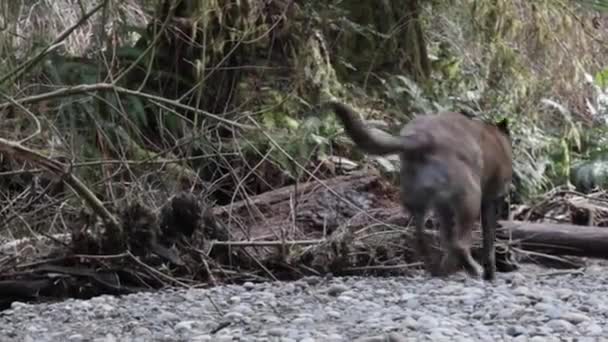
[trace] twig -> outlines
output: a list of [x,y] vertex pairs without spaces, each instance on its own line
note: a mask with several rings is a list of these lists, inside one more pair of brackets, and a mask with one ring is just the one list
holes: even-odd
[[208,273],[209,277],[210,280],[213,286],[217,286],[217,282],[215,278],[212,273],[208,263],[206,259],[208,257],[203,253],[199,253],[201,254],[201,258],[206,271]]
[[228,321],[220,323],[217,327],[210,331],[210,334],[215,334],[226,327],[230,326],[232,323]]
[[537,277],[549,277],[563,275],[569,275],[567,274],[574,275],[583,275],[584,273],[583,269],[581,268],[577,268],[579,269],[571,270],[563,270],[551,271],[538,274]]
[[387,265],[367,266],[344,268],[344,271],[359,271],[380,270],[388,270],[405,269],[412,268],[414,267],[423,265],[423,263],[421,262],[416,262],[412,263],[393,265]]
[[64,182],[68,184],[76,194],[80,196],[101,218],[107,226],[116,229],[120,226],[117,218],[112,215],[99,199],[95,195],[92,191],[85,186],[83,182],[71,173],[69,171],[63,163],[50,159],[36,151],[30,149],[15,142],[0,138],[0,151],[14,158],[35,163],[45,168],[56,175],[62,178]]
[[[184,104],[177,101],[164,98],[149,93],[141,92],[117,86],[110,83],[98,83],[94,84],[86,84],[62,88],[53,91],[14,100],[20,104],[44,101],[48,99],[58,98],[73,95],[104,91],[110,91],[142,98],[152,101],[156,101],[177,107],[178,108],[207,116],[220,122],[233,126],[245,129],[255,129],[255,127],[226,119],[220,116]],[[13,105],[12,101],[0,104],[0,110]]]
[[103,255],[97,255],[77,254],[73,255],[74,258],[91,259],[102,260],[117,259],[126,257],[130,256],[129,253],[119,253],[121,254]]
[[276,246],[280,247],[284,245],[288,245],[292,246],[297,245],[317,245],[328,241],[324,239],[316,239],[314,240],[297,240],[275,241],[211,241],[211,247],[216,246],[247,247],[258,246]]
[[165,274],[157,270],[143,262],[138,258],[130,252],[126,253],[138,264],[148,270],[152,273],[171,282],[175,283],[188,289],[191,285],[184,283],[180,281],[175,278]]
[[47,264],[63,261],[65,260],[65,257],[58,257],[56,258],[40,260],[28,263],[20,264],[15,266],[15,270],[25,269],[28,268],[42,265]]
[[46,55],[50,52],[58,48],[63,41],[75,30],[83,23],[106,4],[108,0],[104,0],[84,15],[73,25],[65,30],[49,44],[37,55],[26,61],[11,72],[1,78],[0,79],[0,84],[2,84],[11,78],[18,78],[26,72]]

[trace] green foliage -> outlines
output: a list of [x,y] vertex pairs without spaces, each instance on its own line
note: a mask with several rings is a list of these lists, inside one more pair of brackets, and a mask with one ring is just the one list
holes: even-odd
[[577,0],[576,2],[580,3],[583,6],[587,8],[599,11],[608,11],[608,1],[604,0]]
[[248,144],[241,144],[245,153],[250,154],[259,151],[270,151],[269,158],[279,166],[288,176],[294,180],[298,179],[302,172],[299,166],[295,165],[289,157],[293,158],[301,165],[307,165],[310,160],[316,157],[323,157],[331,145],[329,137],[334,136],[340,127],[332,117],[321,117],[316,113],[312,113],[303,117],[299,115],[297,119],[294,113],[299,109],[294,98],[285,98],[277,92],[269,90],[265,100],[272,103],[281,103],[283,104],[271,110],[266,110],[259,115],[260,124],[274,142],[282,148],[289,156],[276,148],[265,136],[255,132],[247,136]]
[[[302,164],[328,152],[331,140],[341,128],[332,115],[305,114],[319,102],[319,94],[326,92],[364,104],[380,98],[403,124],[415,113],[449,110],[463,110],[490,120],[509,117],[514,138],[515,172],[521,184],[520,193],[530,196],[584,174],[587,183],[593,173],[590,166],[593,161],[606,155],[605,131],[596,126],[583,128],[578,118],[580,99],[585,85],[580,81],[582,70],[592,70],[595,93],[592,102],[595,118],[606,114],[608,71],[595,57],[606,55],[588,34],[579,8],[608,9],[606,1],[578,0],[579,7],[566,2],[511,0],[420,1],[419,26],[412,26],[406,15],[409,8],[397,0],[363,3],[354,0],[305,2],[299,5],[303,15],[290,17],[291,30],[285,37],[274,40],[273,24],[277,13],[266,10],[276,2],[213,0],[193,3],[193,37],[201,47],[188,50],[192,55],[178,57],[195,65],[196,75],[179,75],[153,63],[171,59],[173,51],[155,51],[141,59],[144,48],[128,43],[114,49],[118,70],[136,61],[135,72],[145,73],[145,78],[158,84],[181,84],[178,97],[188,90],[205,100],[216,100],[200,89],[211,89],[224,80],[208,78],[221,73],[217,67],[231,58],[249,65],[268,64],[265,70],[282,69],[288,72],[256,71],[241,79],[233,101],[247,111],[257,111],[256,120],[276,143]],[[53,121],[63,133],[74,136],[87,155],[96,151],[94,137],[108,127],[122,127],[135,136],[155,124],[161,127],[163,137],[170,136],[179,139],[200,130],[199,120],[185,120],[150,101],[107,93],[54,99],[58,115]],[[54,85],[92,84],[106,78],[105,64],[92,60],[52,56],[42,67]],[[248,132],[239,147],[261,159],[265,153],[294,179],[302,172],[262,134]],[[117,25],[120,38],[141,36],[150,41],[150,34],[139,26]],[[416,70],[424,52],[430,63],[430,75],[421,82]],[[12,62],[7,47],[5,41],[0,41],[0,58]],[[161,86],[146,92],[166,97]],[[423,41],[417,40],[416,27],[423,30]],[[120,85],[135,88],[140,85],[128,84],[126,76]],[[214,139],[205,136],[198,144]]]

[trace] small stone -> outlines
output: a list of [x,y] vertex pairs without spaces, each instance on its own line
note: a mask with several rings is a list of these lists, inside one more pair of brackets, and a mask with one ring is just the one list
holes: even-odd
[[105,342],[115,342],[117,341],[116,337],[112,334],[107,334],[103,339],[102,341]]
[[510,275],[510,277],[506,279],[507,280],[505,281],[513,286],[520,286],[526,283],[527,280],[525,276],[522,274],[518,272],[512,272]]
[[408,316],[402,321],[402,325],[406,327],[407,328],[414,329],[418,326],[418,322],[411,316]]
[[138,327],[134,329],[133,334],[137,337],[148,337],[152,335],[152,332],[148,329],[144,327]]
[[557,297],[563,300],[567,300],[568,299],[574,294],[573,290],[566,288],[560,288],[562,289],[557,289],[556,292]]
[[562,316],[560,308],[559,308],[553,304],[542,302],[535,304],[534,308],[539,311],[543,313],[547,316],[552,319],[554,319],[558,318]]
[[254,283],[250,282],[244,282],[242,286],[247,290],[251,290],[255,288],[255,287]]
[[114,311],[116,308],[114,306],[107,304],[103,304],[99,306],[100,309],[104,311],[109,311],[107,312]]
[[416,298],[412,298],[405,303],[405,307],[406,307],[409,309],[418,309],[420,306],[420,301]]
[[326,315],[331,318],[336,319],[340,318],[342,315],[343,314],[339,312],[334,310],[328,310],[327,312],[326,310]]
[[399,334],[395,333],[388,333],[390,334],[381,335],[366,337],[362,337],[355,340],[355,342],[407,342],[406,338]]
[[574,327],[570,322],[560,319],[554,319],[548,322],[547,322],[546,326],[550,328],[553,332],[568,332],[574,329]]
[[534,336],[527,340],[530,342],[545,342],[549,340],[546,337],[542,336]]
[[417,295],[413,293],[411,293],[405,292],[400,295],[399,301],[402,302],[407,302],[417,297]]
[[237,296],[234,296],[230,297],[230,298],[228,302],[231,304],[239,304],[241,302],[241,298]]
[[265,315],[261,317],[261,321],[267,323],[272,324],[276,324],[280,323],[280,319],[277,316],[273,315]]
[[166,311],[162,311],[157,317],[158,320],[163,321],[177,321],[181,318],[176,314],[171,312]]
[[254,310],[252,308],[249,304],[241,303],[232,308],[231,311],[238,312],[244,315],[252,315],[254,314]]
[[342,284],[334,284],[328,288],[326,292],[327,292],[327,294],[335,297],[348,290],[348,287]]
[[174,326],[174,330],[179,333],[189,332],[193,330],[193,325],[197,322],[193,321],[181,321]]
[[515,325],[513,326],[509,326],[506,330],[506,334],[510,336],[515,337],[526,334],[527,332],[527,330],[523,327],[519,325]]
[[22,302],[17,301],[13,301],[11,304],[11,309],[16,310],[26,307],[27,307],[27,304]]
[[232,321],[239,321],[243,320],[244,316],[242,313],[234,311],[233,311],[226,313],[224,316],[224,318]]
[[272,328],[268,330],[268,335],[278,337],[282,336],[287,335],[287,330],[283,328],[278,328]]
[[313,286],[318,284],[321,282],[322,278],[313,276],[307,276],[307,277],[300,279],[303,281],[309,285],[309,286]]
[[314,322],[314,316],[311,314],[302,313],[292,320],[293,323],[295,323],[303,325],[313,324]]
[[586,315],[582,313],[570,312],[568,312],[561,316],[561,318],[571,323],[576,325],[582,322],[590,320],[590,318]]
[[[215,337],[213,341],[216,342],[230,342],[234,341],[234,337],[231,335],[220,335],[222,336]],[[173,341],[172,339],[168,338],[167,337],[167,341]]]
[[80,341],[84,340],[84,336],[81,334],[73,334],[68,337],[68,341]]
[[345,295],[341,295],[336,299],[340,302],[347,303],[349,303],[353,301],[353,298],[349,296]]
[[384,289],[379,289],[375,291],[376,294],[380,296],[385,296],[389,294],[388,290]]
[[439,322],[435,317],[427,315],[425,315],[420,317],[417,321],[417,325],[418,327],[423,329],[424,330],[432,330],[439,326]]
[[328,341],[335,342],[342,341],[344,340],[342,336],[338,334],[334,333],[328,336]]
[[363,337],[355,339],[353,342],[384,342],[386,341],[386,337],[383,335],[379,335],[377,336]]
[[586,327],[586,329],[585,329],[587,333],[588,334],[592,336],[599,336],[603,334],[603,329],[601,326],[594,323]]

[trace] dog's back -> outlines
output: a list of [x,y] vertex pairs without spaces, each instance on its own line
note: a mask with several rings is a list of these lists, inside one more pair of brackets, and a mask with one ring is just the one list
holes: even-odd
[[491,199],[505,194],[511,177],[511,151],[509,139],[497,126],[469,118],[459,113],[446,112],[435,114],[420,116],[410,121],[400,132],[401,136],[417,136],[419,140],[425,140],[426,151],[401,153],[401,187],[408,207],[431,206],[437,201],[454,201],[462,197],[464,192],[478,192]]

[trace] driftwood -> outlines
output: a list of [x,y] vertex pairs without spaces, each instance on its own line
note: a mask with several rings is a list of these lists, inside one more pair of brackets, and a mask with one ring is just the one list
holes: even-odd
[[529,251],[540,252],[553,255],[568,256],[579,256],[608,259],[608,228],[601,227],[551,223],[537,223],[518,221],[500,221],[502,227],[498,232],[499,236],[504,239],[513,239],[522,248]]

